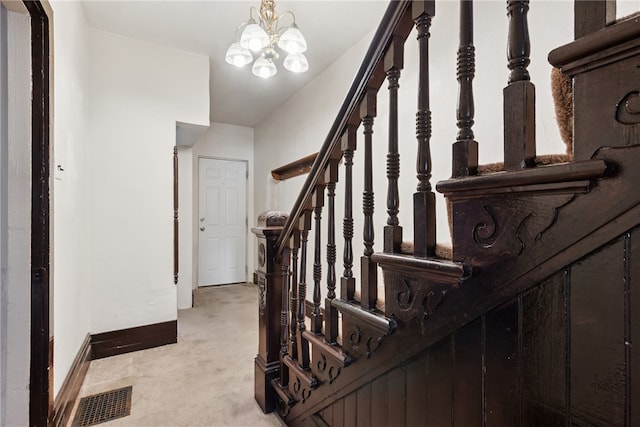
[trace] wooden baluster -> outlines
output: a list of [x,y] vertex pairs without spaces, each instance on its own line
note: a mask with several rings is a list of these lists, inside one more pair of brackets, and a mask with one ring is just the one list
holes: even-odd
[[457,79],[459,83],[459,92],[457,110],[457,125],[459,129],[456,141],[453,145],[453,158],[452,177],[468,176],[477,174],[478,158],[478,144],[474,139],[474,133],[472,129],[474,122],[474,109],[473,82],[475,71],[475,48],[473,44],[473,0],[460,0],[460,43],[457,55]]
[[361,259],[361,307],[368,309],[375,309],[377,298],[377,273],[376,264],[371,261],[370,257],[373,253],[374,239],[373,212],[374,214],[374,199],[372,171],[372,143],[373,125],[376,114],[376,90],[373,88],[368,88],[360,107],[360,115],[364,128],[365,143],[364,156],[365,167],[364,178],[363,204],[364,222],[363,238],[364,242],[364,255]]
[[306,286],[307,256],[308,233],[311,226],[311,212],[306,209],[300,219],[301,252],[300,259],[300,279],[298,295],[299,300],[298,309],[298,337],[297,341],[298,345],[298,362],[300,367],[306,370],[309,369],[310,358],[309,357],[309,343],[303,336],[304,331],[306,330],[305,319]]
[[430,149],[431,130],[431,113],[429,103],[429,31],[432,19],[435,15],[435,0],[428,1],[413,1],[412,6],[412,14],[418,33],[417,37],[419,45],[419,68],[418,103],[418,111],[416,115],[416,135],[418,144],[417,157],[417,176],[418,180],[417,191],[414,195],[414,256],[435,256],[436,230],[435,215],[435,198],[430,181],[432,168]]
[[387,211],[388,215],[387,224],[384,228],[384,252],[400,252],[400,247],[402,240],[402,228],[399,224],[398,216],[400,203],[399,198],[398,180],[400,171],[400,156],[398,150],[398,96],[399,80],[403,66],[404,41],[402,37],[394,36],[384,59],[384,68],[387,76],[390,101],[389,114],[389,136],[387,160],[387,176],[388,180],[387,203]]
[[281,265],[282,275],[282,294],[281,317],[281,334],[280,365],[280,384],[285,388],[288,384],[288,369],[284,361],[288,351],[287,340],[288,331],[287,326],[288,308],[289,286],[290,286],[289,279],[290,248],[285,248],[282,253],[282,261]]
[[314,212],[315,225],[314,254],[314,261],[313,278],[314,282],[313,299],[313,310],[311,322],[311,331],[316,334],[321,334],[323,318],[320,308],[321,300],[321,275],[322,271],[321,256],[321,215],[324,202],[324,185],[317,185],[313,197],[312,204]]
[[504,160],[505,170],[514,171],[534,166],[536,153],[535,128],[535,86],[529,81],[530,77],[527,68],[529,64],[530,45],[527,18],[529,7],[529,0],[508,0],[507,5],[509,20],[508,53],[508,68],[511,70],[507,87],[503,90],[504,102]]
[[338,166],[339,160],[333,158],[329,163],[325,172],[325,180],[327,187],[328,214],[327,223],[328,232],[327,239],[327,296],[325,300],[325,339],[328,343],[333,344],[337,343],[338,329],[338,310],[330,304],[336,297],[335,289],[336,287],[336,272],[335,268],[336,258],[335,225],[335,190],[338,179]]
[[355,291],[355,279],[352,272],[353,262],[353,254],[352,239],[354,235],[354,227],[352,206],[353,162],[354,153],[356,149],[357,133],[357,125],[350,124],[342,137],[341,146],[343,152],[345,169],[345,214],[343,222],[344,249],[343,258],[344,271],[341,280],[341,298],[344,300],[353,300]]
[[298,303],[298,288],[297,284],[298,278],[298,252],[300,245],[300,231],[294,229],[290,242],[292,261],[291,273],[290,308],[291,317],[289,327],[290,338],[289,341],[289,353],[292,358],[296,359],[298,354],[297,349],[296,339],[298,323],[297,321]]

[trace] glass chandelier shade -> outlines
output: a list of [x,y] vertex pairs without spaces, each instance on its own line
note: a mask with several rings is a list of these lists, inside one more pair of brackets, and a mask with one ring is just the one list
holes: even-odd
[[238,42],[234,42],[228,49],[226,53],[225,59],[228,64],[234,65],[238,67],[242,67],[252,62],[253,61],[253,57],[249,49],[243,48]]
[[[250,64],[254,58],[251,52],[260,53],[252,67],[253,74],[259,77],[266,78],[274,76],[277,72],[275,61],[280,57],[275,48],[276,46],[288,54],[285,58],[283,64],[286,70],[296,73],[302,73],[308,70],[309,66],[307,59],[303,54],[307,49],[306,39],[295,22],[295,17],[292,12],[286,11],[279,15],[275,14],[275,0],[262,0],[259,12],[254,6],[250,10],[250,19],[238,27],[237,33],[240,32],[240,36],[227,50],[225,59],[227,63],[240,67]],[[286,15],[290,15],[293,21],[289,26],[279,26],[280,19]],[[252,16],[253,12],[258,13],[259,19],[258,23]]]
[[277,68],[272,59],[267,59],[260,56],[255,62],[252,68],[252,73],[257,76],[263,78],[269,78],[273,76],[277,73]]
[[286,69],[292,72],[297,73],[302,73],[307,71],[309,67],[308,61],[305,56],[301,53],[296,53],[294,54],[289,54],[284,60],[283,64]]
[[284,32],[280,37],[278,43],[278,47],[290,54],[296,54],[304,52],[307,50],[307,46],[306,41],[302,33],[299,29],[297,25],[294,23],[287,29]]
[[252,19],[247,24],[241,35],[240,44],[243,48],[248,49],[254,52],[259,52],[269,44],[270,38],[266,31],[261,27]]

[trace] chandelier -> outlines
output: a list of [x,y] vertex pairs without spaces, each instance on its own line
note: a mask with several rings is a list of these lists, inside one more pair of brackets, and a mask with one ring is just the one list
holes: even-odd
[[[281,56],[276,49],[276,46],[287,54],[283,62],[284,68],[292,72],[299,73],[307,71],[309,67],[308,62],[303,53],[307,48],[306,40],[295,22],[295,15],[290,11],[285,11],[279,15],[275,14],[275,0],[262,0],[259,11],[254,7],[250,7],[250,19],[239,26],[236,31],[236,40],[227,50],[225,59],[227,63],[240,67],[250,64],[254,60],[252,52],[259,55],[252,67],[252,73],[258,77],[267,78],[274,76],[277,72],[275,61]],[[287,26],[281,26],[280,21],[286,14],[292,18],[292,23]],[[257,22],[253,15],[254,11],[258,15]]]

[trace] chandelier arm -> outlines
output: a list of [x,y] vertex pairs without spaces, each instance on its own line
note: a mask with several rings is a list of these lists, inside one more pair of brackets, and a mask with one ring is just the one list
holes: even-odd
[[[297,23],[296,22],[295,16],[293,12],[289,10],[287,10],[283,12],[277,17],[278,20],[282,18],[286,15],[290,15],[292,19],[292,23],[289,25],[293,24]],[[279,33],[283,28],[285,29],[289,27],[280,27],[282,28],[277,28],[277,32]]]
[[249,11],[250,19],[250,20],[254,19],[255,20],[253,16],[253,12],[255,12],[257,14],[259,23],[262,23],[262,17],[260,13],[256,7],[255,6],[251,6]]

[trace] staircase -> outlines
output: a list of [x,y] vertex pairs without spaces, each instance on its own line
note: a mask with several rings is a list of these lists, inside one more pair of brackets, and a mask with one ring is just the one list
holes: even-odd
[[[632,397],[640,391],[640,360],[630,343],[640,342],[636,318],[640,305],[635,289],[640,267],[634,256],[640,249],[640,195],[635,186],[640,180],[640,23],[637,15],[617,22],[610,21],[612,1],[575,2],[576,41],[552,51],[548,60],[574,81],[574,155],[543,166],[535,151],[535,88],[529,78],[528,0],[507,0],[509,81],[504,90],[504,162],[495,173],[479,173],[478,144],[474,138],[474,92],[473,1],[461,0],[457,79],[459,83],[457,118],[458,136],[453,145],[452,178],[434,186],[448,199],[453,242],[450,259],[438,256],[435,232],[435,197],[431,180],[431,118],[429,92],[429,30],[435,15],[435,1],[391,1],[360,69],[290,213],[265,213],[253,230],[258,238],[259,267],[256,276],[260,291],[260,343],[256,360],[255,395],[264,412],[276,410],[288,425],[640,425],[640,409],[631,405]],[[408,254],[399,221],[398,84],[403,66],[404,42],[414,27],[417,31],[420,59],[416,129],[416,189],[413,195],[413,249]],[[372,148],[377,98],[386,79],[389,100],[386,208],[389,217],[381,232],[383,252],[373,252],[375,238]],[[363,197],[363,247],[358,278],[354,271],[354,246],[353,160],[359,133],[363,134]],[[337,272],[336,189],[341,174],[344,188],[341,273]],[[322,294],[325,267],[326,295]]]

